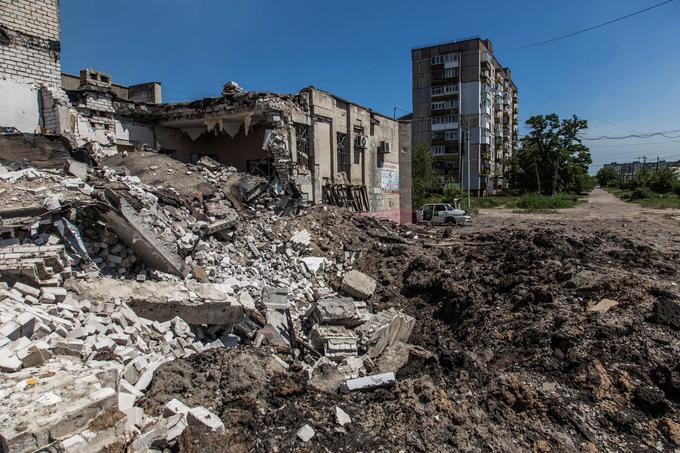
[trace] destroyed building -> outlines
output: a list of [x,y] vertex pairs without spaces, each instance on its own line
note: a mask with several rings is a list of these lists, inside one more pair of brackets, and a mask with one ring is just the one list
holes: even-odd
[[219,96],[189,102],[162,104],[161,83],[152,82],[131,86],[115,85],[110,75],[93,69],[83,69],[78,76],[61,73],[59,32],[60,34],[59,1],[17,0],[0,9],[0,99],[0,127],[25,133],[57,134],[67,137],[73,146],[90,148],[95,154],[108,155],[138,149],[155,150],[187,163],[195,163],[203,155],[240,170],[269,178],[275,176],[284,187],[289,181],[296,185],[304,202],[312,204],[330,203],[398,222],[411,222],[410,165],[410,127],[355,103],[310,86],[293,95],[285,95],[245,91],[234,82],[227,83]]
[[[396,384],[396,372],[421,351],[407,343],[416,320],[398,309],[374,308],[367,303],[376,290],[376,279],[353,268],[362,251],[336,244],[347,227],[330,231],[356,217],[368,234],[405,242],[413,233],[395,222],[410,221],[410,126],[310,86],[293,95],[247,92],[231,81],[217,97],[164,105],[159,82],[127,86],[113,84],[110,74],[84,68],[78,76],[60,73],[59,1],[13,0],[0,9],[0,312],[0,452],[175,451],[189,432],[223,433],[230,428],[211,410],[190,400],[166,399],[162,415],[143,402],[158,369],[179,359],[198,356],[213,349],[266,358],[268,371],[292,376],[327,392],[359,392]],[[296,437],[307,443],[315,433],[310,426]],[[338,409],[343,424],[350,424],[349,415]],[[354,230],[351,241],[366,242]],[[247,386],[247,378],[234,381]]]

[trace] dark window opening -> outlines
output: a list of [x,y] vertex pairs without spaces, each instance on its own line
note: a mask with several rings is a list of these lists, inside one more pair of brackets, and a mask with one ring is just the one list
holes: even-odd
[[337,141],[337,168],[338,172],[344,172],[349,180],[350,172],[350,158],[349,147],[347,141],[347,134],[342,133],[338,132],[336,137]]
[[93,80],[97,80],[97,74],[93,73],[90,73],[90,78]]
[[0,26],[0,44],[8,45],[11,43],[12,39],[11,35],[9,33],[4,27]]
[[313,164],[313,160],[311,154],[311,150],[309,134],[309,126],[302,124],[295,124],[297,157],[297,163],[301,166],[303,166],[310,169]]
[[109,77],[105,76],[101,76],[100,79],[101,81],[105,83],[109,83],[110,81]]

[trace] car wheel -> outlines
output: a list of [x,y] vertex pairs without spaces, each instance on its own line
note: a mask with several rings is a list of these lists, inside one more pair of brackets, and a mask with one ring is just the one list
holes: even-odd
[[448,217],[445,219],[445,223],[448,224],[453,224],[455,225],[457,223],[455,218],[453,217]]

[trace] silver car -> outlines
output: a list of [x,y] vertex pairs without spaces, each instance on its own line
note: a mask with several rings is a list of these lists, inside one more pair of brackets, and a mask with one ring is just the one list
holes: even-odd
[[433,203],[424,205],[421,209],[416,212],[416,223],[422,223],[445,224],[454,224],[463,225],[471,222],[471,216],[465,211],[460,208],[460,200],[456,199],[453,205],[446,203]]

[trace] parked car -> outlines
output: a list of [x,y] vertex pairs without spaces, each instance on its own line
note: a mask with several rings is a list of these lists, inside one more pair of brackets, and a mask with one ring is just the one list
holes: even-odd
[[446,224],[454,224],[463,225],[471,222],[471,216],[464,210],[460,208],[460,199],[455,199],[453,205],[446,203],[433,203],[424,205],[421,209],[416,212],[416,222],[419,223]]

